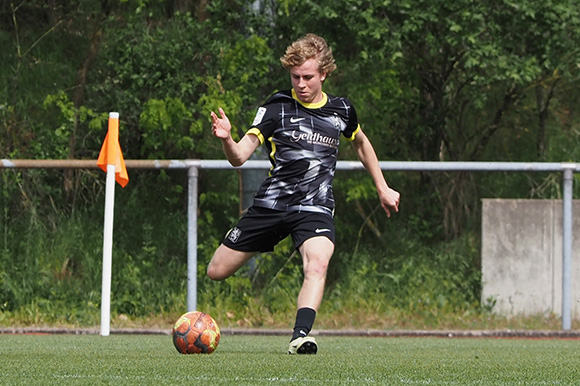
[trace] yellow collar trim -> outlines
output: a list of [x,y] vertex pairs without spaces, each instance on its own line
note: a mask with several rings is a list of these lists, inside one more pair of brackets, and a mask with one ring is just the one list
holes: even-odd
[[316,103],[306,103],[301,101],[297,96],[294,89],[291,90],[292,94],[292,97],[302,105],[307,108],[311,109],[320,108],[327,104],[328,99],[327,95],[325,92],[321,92],[323,97],[321,101]]

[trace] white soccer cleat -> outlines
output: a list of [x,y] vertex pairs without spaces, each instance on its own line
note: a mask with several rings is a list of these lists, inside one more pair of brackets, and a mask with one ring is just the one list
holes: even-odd
[[309,336],[299,337],[295,339],[290,342],[289,347],[288,354],[316,354],[317,350],[317,344],[314,338]]

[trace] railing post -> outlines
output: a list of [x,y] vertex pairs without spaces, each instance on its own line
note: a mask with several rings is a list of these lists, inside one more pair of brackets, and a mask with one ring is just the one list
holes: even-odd
[[563,174],[563,209],[562,252],[563,254],[562,259],[562,329],[567,330],[571,329],[571,291],[572,251],[572,201],[573,191],[572,187],[573,181],[573,168],[565,168]]
[[199,172],[197,166],[191,166],[188,170],[188,219],[187,266],[187,311],[195,311],[197,308],[197,219],[198,197],[198,176]]

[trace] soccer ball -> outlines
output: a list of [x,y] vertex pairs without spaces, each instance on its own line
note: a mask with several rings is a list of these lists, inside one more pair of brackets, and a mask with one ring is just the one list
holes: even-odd
[[178,319],[173,328],[172,332],[173,342],[177,350],[183,354],[194,354],[204,353],[209,354],[215,351],[219,343],[221,335],[219,327],[213,318],[209,315],[199,311],[192,311],[184,314]]

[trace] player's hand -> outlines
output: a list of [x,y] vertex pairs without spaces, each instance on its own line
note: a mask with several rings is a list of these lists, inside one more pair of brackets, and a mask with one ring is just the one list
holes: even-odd
[[400,193],[388,187],[387,190],[379,195],[380,201],[383,208],[389,218],[391,216],[391,212],[398,212],[399,210],[400,197]]
[[217,114],[212,111],[211,113],[212,123],[212,134],[218,138],[223,139],[228,139],[231,135],[231,124],[223,109],[219,107],[219,112],[221,117],[218,117]]

